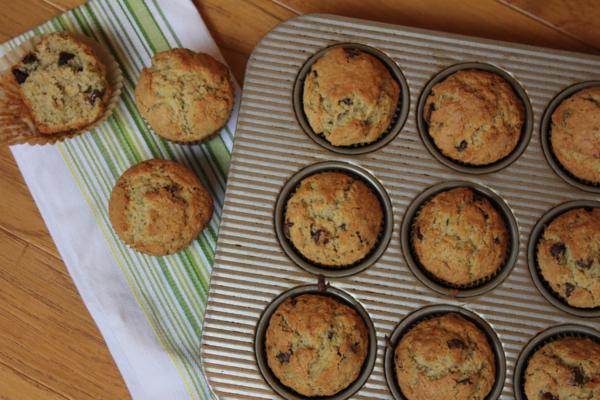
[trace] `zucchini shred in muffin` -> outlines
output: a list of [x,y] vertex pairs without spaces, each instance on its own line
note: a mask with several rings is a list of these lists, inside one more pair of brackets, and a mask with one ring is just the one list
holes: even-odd
[[411,244],[420,266],[436,279],[442,281],[447,285],[455,287],[466,287],[487,279],[496,274],[505,262],[509,245],[509,237],[507,227],[503,217],[487,197],[468,187],[459,187],[436,194],[420,208],[412,223]]
[[270,318],[265,341],[265,351],[269,368],[282,384],[307,397],[334,395],[351,385],[358,377],[367,356],[369,344],[368,330],[364,321],[353,308],[329,296],[306,294],[287,299],[279,306]]
[[552,341],[544,345],[533,354],[529,360],[524,375],[524,391],[527,400],[541,400],[600,399],[600,343],[588,338],[567,336]]
[[106,68],[91,48],[71,34],[62,32],[57,32],[44,35],[31,52],[24,56],[20,62],[13,66],[11,70],[13,79],[19,88],[19,92],[38,132],[44,135],[58,134],[83,129],[91,125],[104,114],[111,91],[107,79]]
[[400,95],[400,86],[381,61],[369,53],[352,48],[335,47],[326,51],[311,67],[304,82],[303,91],[303,109],[312,130],[334,146],[342,146],[365,145],[376,141],[389,127],[396,112]]
[[546,227],[537,245],[537,263],[540,274],[554,292],[564,301],[572,307],[585,308],[591,308],[600,307],[600,208],[577,208],[568,211],[558,216]]
[[579,179],[600,186],[600,86],[581,90],[560,103],[551,116],[551,124],[550,139],[552,152],[564,169]]
[[427,126],[428,134],[442,154],[450,159],[467,165],[482,166],[491,164],[508,156],[516,147],[521,136],[525,117],[524,104],[507,80],[495,73],[473,69],[471,70],[459,70],[433,86],[424,106],[423,117]]
[[475,324],[456,313],[449,313],[420,321],[402,337],[395,350],[395,369],[397,382],[403,395],[409,400],[483,400],[491,390],[495,382],[496,376],[495,356],[485,334]]
[[343,268],[354,264],[365,258],[377,245],[384,222],[382,206],[380,200],[364,181],[345,173],[332,171],[316,173],[303,179],[287,201],[284,213],[284,234],[298,252],[309,261],[318,265],[335,268]]

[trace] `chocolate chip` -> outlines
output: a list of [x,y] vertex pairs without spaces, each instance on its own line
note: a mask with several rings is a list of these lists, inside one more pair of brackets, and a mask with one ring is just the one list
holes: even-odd
[[165,187],[165,188],[169,193],[174,194],[180,190],[181,190],[181,187],[179,185],[175,184],[172,184]]
[[103,97],[104,95],[104,91],[102,91],[95,89],[88,94],[88,100],[92,106],[93,105],[94,105],[97,99]]
[[576,264],[579,268],[584,269],[590,269],[593,263],[593,258],[591,257],[586,258],[588,259],[580,259],[576,261]]
[[359,56],[360,55],[360,51],[356,49],[352,48],[344,48],[345,54],[346,52],[346,56],[348,59]]
[[500,243],[500,238],[498,237],[494,237],[494,243],[496,244]]
[[338,228],[343,231],[346,231],[347,227],[345,223],[342,223]]
[[293,226],[293,223],[286,222],[283,226],[283,232],[285,237],[289,240],[291,240],[290,228]]
[[589,207],[584,207],[584,210],[589,213],[593,212],[593,209],[595,208],[591,207],[587,206]]
[[456,147],[455,145],[456,150],[460,152],[464,151],[468,146],[468,142],[466,140],[462,140]]
[[27,55],[23,57],[22,62],[26,64],[32,64],[38,61],[37,57],[32,53],[28,53]]
[[69,61],[75,57],[75,55],[71,53],[67,52],[60,52],[59,54],[58,65],[61,66],[66,65]]
[[353,103],[352,99],[347,97],[348,98],[344,98],[339,101],[340,104],[345,104],[343,105],[351,106]]
[[447,344],[448,348],[452,349],[457,348],[463,349],[466,348],[466,344],[460,339],[455,338],[448,341],[447,340]]
[[542,393],[541,400],[559,400],[559,397],[549,392]]
[[321,229],[318,229],[313,226],[311,226],[311,235],[315,243],[320,244],[318,243],[322,242],[322,244],[326,244],[329,242],[329,238],[326,237],[326,231]]
[[15,78],[18,84],[21,84],[25,82],[29,75],[27,72],[20,70],[16,68],[13,68],[12,71],[13,75]]
[[311,71],[314,77],[314,78],[318,78],[318,72],[315,70],[313,70]]
[[455,382],[460,385],[461,384],[472,384],[472,380],[471,382],[470,378],[464,378],[466,379],[462,379]]
[[297,298],[293,297],[294,298],[291,298],[290,303],[293,307],[294,306],[297,304]]
[[553,256],[558,259],[564,255],[566,250],[565,244],[561,242],[557,242],[559,243],[554,243],[551,247],[550,251],[552,255]]
[[483,195],[476,191],[472,191],[472,200],[475,202],[480,202],[484,200],[485,198]]
[[418,240],[423,240],[424,236],[423,236],[421,231],[420,228],[421,227],[416,227],[415,234]]
[[331,330],[328,331],[328,335],[327,335],[329,340],[331,340],[334,336],[334,332]]
[[575,287],[574,285],[570,283],[566,283],[565,286],[565,292],[567,297],[569,297],[572,293],[574,291]]
[[318,288],[319,292],[326,292],[330,285],[328,281],[327,283],[325,280],[325,278],[323,275],[319,275],[318,278]]
[[353,353],[357,353],[358,351],[359,342],[354,342],[351,346],[351,350]]
[[276,356],[276,357],[280,363],[289,363],[290,358],[291,354],[288,352],[279,352]]
[[587,379],[583,370],[581,367],[573,367],[571,370],[572,376],[571,381],[570,381],[573,386],[579,386],[584,385],[587,381]]

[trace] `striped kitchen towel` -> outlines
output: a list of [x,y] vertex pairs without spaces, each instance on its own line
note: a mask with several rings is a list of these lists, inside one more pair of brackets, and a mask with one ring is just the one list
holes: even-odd
[[[211,397],[199,357],[199,345],[214,251],[224,194],[239,100],[239,88],[234,114],[219,136],[204,145],[186,146],[167,143],[149,131],[135,106],[134,87],[143,66],[149,65],[153,53],[175,47],[185,47],[223,59],[191,0],[92,0],[87,4],[66,13],[35,29],[0,46],[0,56],[32,35],[55,31],[74,31],[90,36],[108,48],[118,61],[124,76],[123,92],[118,106],[109,120],[89,133],[56,145],[40,146],[18,145],[11,148],[16,160],[59,251],[85,303],[100,329],[134,399],[203,399]],[[115,181],[130,166],[150,158],[175,159],[192,168],[211,191],[215,201],[215,214],[209,226],[190,247],[172,256],[160,257],[145,256],[129,249],[120,242],[111,228],[107,214],[107,202]]]

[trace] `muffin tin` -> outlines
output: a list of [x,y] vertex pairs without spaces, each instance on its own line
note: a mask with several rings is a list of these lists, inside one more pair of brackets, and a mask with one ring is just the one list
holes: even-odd
[[[518,354],[534,335],[557,324],[580,324],[591,329],[599,326],[600,318],[584,318],[565,313],[546,300],[536,288],[529,273],[526,246],[533,226],[548,209],[569,200],[595,200],[597,195],[573,187],[562,180],[547,163],[540,144],[539,125],[544,109],[556,94],[574,83],[598,79],[600,57],[577,54],[326,15],[307,15],[284,22],[264,37],[253,53],[248,64],[228,184],[204,324],[201,354],[203,366],[212,390],[220,398],[270,399],[278,397],[260,373],[254,354],[255,332],[259,318],[275,297],[296,286],[315,283],[318,278],[299,267],[281,248],[275,232],[274,210],[279,193],[291,177],[308,166],[325,161],[336,161],[354,165],[373,176],[384,188],[392,203],[393,217],[391,240],[381,258],[371,266],[351,276],[327,278],[332,286],[349,294],[365,308],[374,324],[377,334],[377,352],[375,366],[366,383],[352,398],[363,399],[393,399],[384,377],[383,358],[387,338],[406,316],[416,310],[432,304],[449,304],[474,312],[491,326],[501,342],[506,358],[507,369],[500,399],[513,399],[512,377]],[[478,184],[493,191],[507,204],[515,218],[518,232],[518,255],[512,271],[493,290],[466,298],[436,292],[422,283],[409,269],[402,252],[400,226],[409,205],[420,193],[438,183],[457,180]],[[426,84],[443,69],[465,62],[480,62],[496,66],[510,74],[528,95],[533,113],[533,134],[522,154],[511,163],[492,173],[478,174],[461,173],[442,164],[427,150],[419,136],[416,120],[418,98]],[[374,48],[394,61],[406,78],[410,94],[408,117],[402,130],[388,143],[376,150],[360,154],[342,154],[323,147],[306,134],[294,110],[294,84],[309,59],[323,49],[339,43],[357,43]]]

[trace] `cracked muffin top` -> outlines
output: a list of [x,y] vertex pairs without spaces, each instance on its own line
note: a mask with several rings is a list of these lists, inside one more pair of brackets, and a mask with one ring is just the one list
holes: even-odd
[[552,114],[551,135],[551,144],[553,152],[562,166],[577,178],[600,185],[600,87],[592,87],[578,92],[561,103]]
[[347,174],[338,172],[322,172],[310,176],[302,180],[294,193],[288,199],[285,211],[284,234],[297,250],[309,261],[329,267],[345,267],[358,262],[368,255],[377,243],[383,224],[383,212],[379,199],[363,181]]
[[395,113],[400,93],[399,85],[381,61],[369,54],[355,49],[337,47],[329,50],[313,64],[304,82],[303,97],[303,105],[305,114],[311,127],[316,134],[321,135],[334,146],[343,146],[362,145],[374,142],[386,131]]
[[557,217],[546,227],[537,247],[537,261],[541,275],[549,284],[553,291],[573,307],[587,308],[600,307],[600,208],[578,208],[566,212]]
[[507,81],[497,74],[479,70],[460,70],[434,86],[425,103],[423,116],[428,126],[428,132],[437,147],[445,156],[462,163],[479,166],[494,163],[509,155],[515,148],[519,140],[524,120],[524,107],[521,100]]
[[213,202],[211,196],[191,170],[176,162],[156,159],[146,161],[131,167],[120,177],[112,191],[109,202],[109,217],[114,230],[122,241],[136,250],[151,255],[160,256],[174,253],[189,245],[209,222],[213,212]]
[[364,321],[354,309],[328,296],[308,294],[286,299],[276,310],[269,321],[265,341],[267,360],[269,367],[282,384],[307,397],[334,395],[347,387],[355,381],[359,375],[367,355],[369,342],[368,331]]
[[91,125],[104,114],[110,94],[110,89],[107,79],[106,68],[89,46],[70,34],[61,32],[43,35],[41,41],[11,69],[14,80],[18,86],[21,97],[28,109],[38,131],[42,134],[53,134],[79,130]]
[[395,351],[395,368],[398,384],[404,396],[409,400],[483,400],[493,387],[495,380],[495,357],[484,333],[470,321],[455,313],[449,313],[444,315],[420,322],[402,337]]
[[600,399],[600,344],[588,338],[566,337],[548,343],[536,351],[529,361],[525,373],[525,380],[524,387],[527,400],[541,400]]
[[469,285],[494,274],[504,263],[507,253],[509,241],[507,228],[504,219],[485,196],[469,188],[455,188],[435,195],[421,207],[413,222],[411,239],[418,261],[428,272],[437,278],[453,285]]
[[177,48],[155,54],[152,60],[152,66],[143,69],[135,91],[136,101],[140,112],[156,133],[164,139],[184,143],[198,142],[209,139],[227,123],[233,107],[234,99],[234,90],[227,67],[207,54],[197,53],[187,49]]

